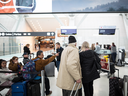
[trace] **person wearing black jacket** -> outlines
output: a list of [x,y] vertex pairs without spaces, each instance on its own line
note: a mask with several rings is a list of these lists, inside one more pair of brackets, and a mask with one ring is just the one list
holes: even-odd
[[82,81],[84,89],[85,96],[93,96],[93,81],[98,78],[100,78],[100,77],[94,62],[94,55],[98,63],[99,61],[100,63],[100,59],[97,55],[93,50],[89,50],[89,43],[85,41],[82,45],[82,51],[80,53],[80,61],[82,73],[82,78],[83,76]]
[[27,53],[29,56],[30,52],[30,49],[29,48],[30,44],[26,44],[26,46],[24,46],[24,53]]
[[23,56],[23,61],[24,65],[28,62],[31,60],[27,57],[29,57],[28,53],[24,53]]
[[61,56],[63,49],[60,45],[60,43],[58,41],[56,44],[56,53],[59,53],[59,56],[57,56],[57,61],[56,63],[57,67],[58,72],[59,70],[60,63],[61,59]]

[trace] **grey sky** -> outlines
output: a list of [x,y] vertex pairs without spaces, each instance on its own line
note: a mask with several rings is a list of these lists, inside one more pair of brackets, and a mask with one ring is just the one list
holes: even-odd
[[53,0],[53,11],[56,11],[57,10],[61,12],[61,11],[65,11],[69,12],[70,11],[74,11],[87,8],[88,7],[94,7],[98,5],[110,3],[115,1],[119,1],[117,0]]

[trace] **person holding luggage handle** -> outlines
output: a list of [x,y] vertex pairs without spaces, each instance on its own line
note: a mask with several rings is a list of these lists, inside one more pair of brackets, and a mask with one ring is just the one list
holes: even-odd
[[[79,57],[79,53],[78,53],[79,51],[76,46],[76,38],[73,36],[69,36],[69,44],[63,51],[61,57],[60,66],[57,80],[57,84],[56,85],[63,90],[62,91],[63,96],[70,96],[71,92],[72,89],[75,82],[77,82],[77,83],[74,89],[73,94],[72,96],[75,94],[75,90],[77,90],[78,83],[79,84],[80,82],[80,87],[78,89],[81,89],[82,85],[81,80],[82,76],[81,75],[81,69]],[[79,95],[79,90],[76,96],[79,96],[78,93]]]

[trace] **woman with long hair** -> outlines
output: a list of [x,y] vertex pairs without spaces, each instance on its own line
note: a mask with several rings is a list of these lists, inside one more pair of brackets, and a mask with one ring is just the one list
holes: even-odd
[[11,60],[10,58],[9,68],[10,70],[15,71],[22,71],[23,69],[22,63],[21,65],[18,61],[18,57],[14,56]]
[[[11,86],[13,83],[11,81],[13,78],[13,76],[17,75],[14,73],[9,74],[11,73],[0,73],[0,82],[1,80],[0,86]],[[0,71],[11,71],[7,68],[6,64],[7,66],[7,62],[5,60],[1,59],[0,60]],[[10,89],[5,96],[9,96],[11,93],[11,89]],[[1,91],[5,88],[0,88],[0,92]]]
[[92,44],[91,46],[91,50],[93,50],[94,52],[95,48],[95,44]]
[[97,62],[100,62],[100,59],[94,51],[89,49],[89,43],[85,41],[85,43],[84,41],[81,48],[80,59],[81,68],[82,74],[82,78],[83,76],[82,81],[84,89],[85,96],[93,96],[93,81],[98,78],[100,77],[98,71],[97,73],[97,69],[94,62],[94,56],[96,58]]

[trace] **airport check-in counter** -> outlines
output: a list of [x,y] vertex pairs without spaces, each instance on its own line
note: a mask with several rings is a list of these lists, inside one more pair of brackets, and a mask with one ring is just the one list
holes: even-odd
[[111,51],[109,50],[101,50],[96,54],[99,54],[99,58],[101,59],[100,63],[102,67],[101,69],[104,71],[109,72],[110,72],[110,65]]

